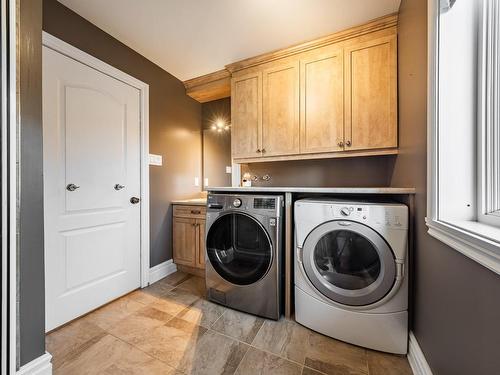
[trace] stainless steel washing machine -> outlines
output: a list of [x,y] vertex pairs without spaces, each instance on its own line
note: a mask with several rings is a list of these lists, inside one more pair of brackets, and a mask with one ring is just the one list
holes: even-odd
[[207,199],[206,242],[206,275],[207,295],[210,300],[228,307],[267,318],[278,319],[282,314],[283,296],[282,290],[283,280],[282,264],[283,256],[283,196],[277,195],[210,194]]

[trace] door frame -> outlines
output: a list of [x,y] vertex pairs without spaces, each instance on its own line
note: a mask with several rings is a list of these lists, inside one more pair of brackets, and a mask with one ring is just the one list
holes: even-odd
[[1,127],[0,131],[1,149],[0,155],[1,189],[1,266],[1,327],[0,346],[2,347],[0,365],[0,374],[16,374],[18,354],[18,341],[17,327],[19,322],[17,314],[18,284],[18,266],[17,257],[18,253],[17,224],[18,216],[17,212],[18,204],[17,197],[19,189],[17,164],[18,160],[17,149],[18,145],[17,118],[18,101],[17,94],[17,73],[18,69],[17,48],[17,30],[16,19],[18,12],[15,1],[9,0],[0,0],[0,31],[1,68],[0,72],[1,94],[0,121]]
[[140,217],[140,273],[141,287],[143,288],[149,285],[150,261],[150,243],[149,222],[150,218],[149,213],[150,209],[149,200],[149,85],[114,67],[75,47],[48,33],[43,30],[42,39],[43,45],[70,58],[131,86],[139,90],[141,103],[140,104],[140,144],[141,153],[140,172],[140,198],[142,203]]

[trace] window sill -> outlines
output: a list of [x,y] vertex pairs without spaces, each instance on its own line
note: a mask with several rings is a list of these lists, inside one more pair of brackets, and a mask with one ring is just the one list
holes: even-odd
[[440,221],[436,221],[426,218],[426,223],[428,227],[428,233],[432,236],[454,249],[484,266],[497,274],[500,274],[500,228],[494,227],[481,223],[469,221],[459,221],[452,223],[448,223]]

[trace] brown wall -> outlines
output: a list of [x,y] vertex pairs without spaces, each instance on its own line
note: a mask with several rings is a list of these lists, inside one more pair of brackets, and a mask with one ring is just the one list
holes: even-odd
[[435,375],[484,375],[498,373],[500,368],[500,322],[500,277],[492,272],[428,235],[424,219],[426,214],[426,118],[427,42],[427,2],[422,0],[403,0],[400,8],[399,31],[399,98],[400,154],[397,158],[391,178],[391,186],[415,186],[417,190],[416,201],[416,238],[414,292],[413,331]]
[[218,100],[207,102],[202,104],[203,151],[203,179],[208,178],[209,182],[209,186],[231,186],[231,174],[226,174],[226,166],[231,166],[231,131],[225,131],[218,133],[210,128],[217,120],[221,119],[229,124],[231,120],[230,104],[231,106],[230,97]]
[[247,172],[262,178],[263,174],[268,174],[272,177],[270,181],[264,181],[260,180],[251,184],[254,186],[296,186],[319,187],[372,187],[376,186],[381,187],[388,186],[390,174],[394,160],[394,156],[381,156],[377,157],[351,158],[333,159],[292,161],[257,163],[242,165],[242,175]]
[[20,160],[18,165],[20,176],[19,184],[18,259],[18,326],[19,332],[18,365],[23,365],[44,354],[45,350],[44,258],[43,207],[42,144],[42,87],[41,83],[42,63],[41,33],[42,21],[42,0],[19,0],[19,42],[18,47],[19,87],[19,150]]
[[67,8],[55,0],[44,0],[43,9],[43,30],[131,75],[149,84],[150,149],[150,153],[163,155],[163,166],[150,166],[150,215],[151,267],[172,258],[171,239],[171,200],[188,198],[200,195],[201,187],[194,187],[194,177],[201,177],[201,105],[186,95],[182,82],[131,49]]

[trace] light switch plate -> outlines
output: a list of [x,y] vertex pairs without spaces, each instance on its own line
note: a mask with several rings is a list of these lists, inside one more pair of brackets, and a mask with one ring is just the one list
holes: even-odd
[[232,172],[232,167],[230,166],[226,166],[226,172],[227,174],[231,174]]
[[194,180],[194,186],[199,186],[199,177],[195,177]]
[[163,162],[162,157],[162,155],[150,154],[149,155],[149,165],[160,166],[162,166]]

